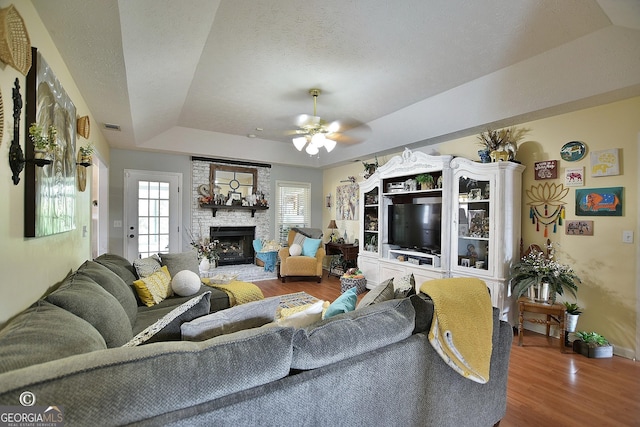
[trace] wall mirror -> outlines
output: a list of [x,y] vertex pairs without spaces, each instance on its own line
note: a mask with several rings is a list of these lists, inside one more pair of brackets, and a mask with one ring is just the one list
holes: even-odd
[[210,193],[215,199],[217,195],[222,196],[226,199],[230,198],[234,200],[241,200],[254,193],[257,182],[257,169],[242,167],[211,164],[210,167]]

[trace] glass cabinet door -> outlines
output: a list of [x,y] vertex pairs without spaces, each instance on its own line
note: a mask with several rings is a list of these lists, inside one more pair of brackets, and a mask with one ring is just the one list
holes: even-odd
[[363,223],[362,221],[364,239],[363,246],[364,251],[375,253],[379,253],[379,246],[380,242],[379,233],[380,228],[379,223],[379,191],[377,186],[375,188],[365,193],[364,194],[364,204]]
[[456,186],[457,192],[454,197],[454,206],[456,218],[457,230],[452,230],[453,238],[451,259],[452,269],[472,273],[486,274],[492,271],[490,252],[492,248],[493,228],[492,219],[494,215],[491,196],[493,187],[491,178],[473,177],[466,174],[456,175]]

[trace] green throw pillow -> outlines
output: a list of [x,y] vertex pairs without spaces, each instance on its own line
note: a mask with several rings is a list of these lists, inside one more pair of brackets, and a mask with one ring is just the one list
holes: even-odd
[[394,299],[394,286],[393,277],[384,282],[369,291],[361,300],[357,307],[359,309],[375,304],[393,299]]
[[327,309],[324,316],[324,319],[327,319],[336,315],[349,312],[355,310],[357,299],[356,287],[351,288],[345,292],[332,303]]

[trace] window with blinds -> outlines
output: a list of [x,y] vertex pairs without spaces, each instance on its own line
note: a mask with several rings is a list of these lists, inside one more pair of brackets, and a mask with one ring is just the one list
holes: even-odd
[[276,235],[282,245],[286,245],[289,230],[294,227],[310,227],[310,210],[311,206],[310,193],[311,183],[276,181],[277,193]]

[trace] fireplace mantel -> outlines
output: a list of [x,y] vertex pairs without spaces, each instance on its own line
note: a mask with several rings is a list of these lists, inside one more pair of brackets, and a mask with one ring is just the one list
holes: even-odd
[[217,210],[221,209],[224,210],[251,210],[251,216],[254,217],[256,210],[266,210],[270,207],[266,206],[245,206],[235,205],[229,206],[225,205],[205,204],[201,204],[200,207],[203,208],[211,209],[213,217],[215,217]]

